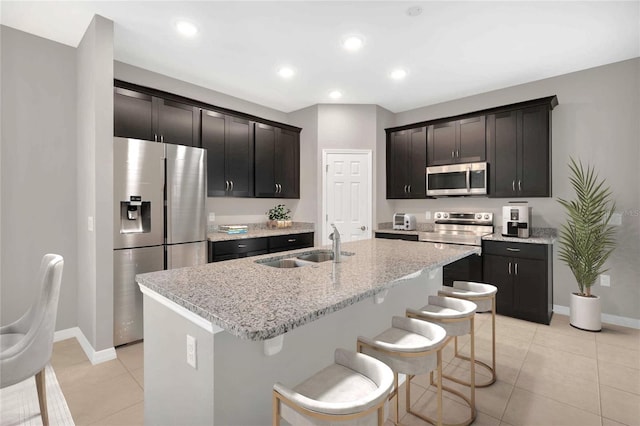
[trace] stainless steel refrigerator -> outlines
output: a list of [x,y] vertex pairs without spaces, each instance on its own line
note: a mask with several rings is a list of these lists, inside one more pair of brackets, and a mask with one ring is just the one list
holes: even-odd
[[206,195],[206,153],[204,149],[125,138],[114,138],[114,347],[143,338],[143,318],[142,295],[135,281],[136,274],[174,268],[204,264],[207,258],[205,205]]

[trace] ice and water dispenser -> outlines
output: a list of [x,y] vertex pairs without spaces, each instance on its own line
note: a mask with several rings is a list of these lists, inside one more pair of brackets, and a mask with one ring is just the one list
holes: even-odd
[[142,201],[142,196],[130,196],[130,201],[120,201],[120,234],[145,233],[151,232],[151,201]]

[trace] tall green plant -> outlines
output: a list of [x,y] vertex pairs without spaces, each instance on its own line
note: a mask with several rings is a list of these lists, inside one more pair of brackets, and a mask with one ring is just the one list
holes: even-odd
[[586,170],[581,161],[577,163],[572,157],[569,164],[570,172],[570,181],[576,193],[576,199],[568,201],[563,199],[558,199],[559,203],[566,208],[568,220],[561,228],[559,239],[561,246],[559,252],[559,258],[565,262],[571,269],[577,281],[580,294],[584,296],[591,296],[591,289],[599,275],[607,271],[603,266],[615,247],[614,228],[608,225],[615,208],[610,187],[605,185],[605,179],[600,180],[594,167],[587,165]]

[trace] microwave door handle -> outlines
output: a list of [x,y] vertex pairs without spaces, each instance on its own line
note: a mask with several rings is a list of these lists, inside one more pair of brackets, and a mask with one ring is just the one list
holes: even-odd
[[467,167],[466,172],[466,186],[467,192],[470,192],[471,189],[470,184],[470,167]]

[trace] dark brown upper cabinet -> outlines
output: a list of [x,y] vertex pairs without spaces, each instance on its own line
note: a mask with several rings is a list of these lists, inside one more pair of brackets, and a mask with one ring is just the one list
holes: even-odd
[[124,88],[114,87],[114,136],[125,137],[199,147],[200,143],[199,136],[200,132],[199,109],[195,106],[158,97]]
[[292,131],[256,122],[254,129],[255,133],[255,168],[254,172],[255,182],[255,196],[267,198],[299,198],[299,177],[300,157],[299,132]]
[[430,166],[486,161],[485,148],[486,135],[485,126],[485,115],[480,116],[446,122],[436,123],[428,126],[427,149],[427,163]]
[[536,105],[494,113],[487,116],[487,144],[489,156],[490,197],[551,197],[551,111],[557,103],[557,97],[543,99]]
[[427,127],[419,127],[396,131],[387,131],[387,145],[386,150],[387,170],[387,199],[418,198],[426,198],[426,177],[427,155]]
[[245,119],[207,110],[202,110],[201,123],[202,132],[201,136],[202,148],[207,149],[207,162],[208,196],[214,197],[219,196],[254,197],[253,185],[254,180],[253,176],[254,144],[253,129],[254,123]]

